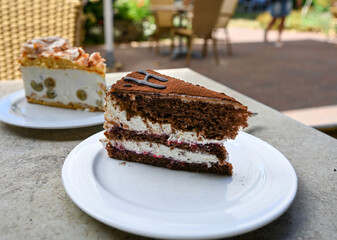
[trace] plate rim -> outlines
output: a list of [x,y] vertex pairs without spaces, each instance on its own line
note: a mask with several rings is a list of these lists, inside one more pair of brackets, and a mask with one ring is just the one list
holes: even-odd
[[[71,129],[80,128],[99,125],[104,123],[104,117],[103,119],[104,112],[102,112],[102,117],[97,115],[93,118],[98,120],[93,120],[86,122],[77,122],[78,120],[63,121],[64,125],[48,124],[43,125],[44,121],[35,121],[34,123],[28,122],[20,121],[25,119],[20,117],[20,120],[15,119],[16,117],[10,117],[13,116],[9,114],[5,114],[5,111],[8,111],[8,106],[11,107],[12,105],[6,103],[17,97],[20,98],[25,98],[24,92],[25,93],[24,89],[23,89],[10,93],[0,98],[0,122],[2,122],[14,126],[27,128],[34,129]],[[52,108],[53,107],[35,104],[39,107],[48,107]],[[78,110],[73,110],[76,111]]]
[[256,139],[273,150],[286,161],[292,176],[292,184],[288,191],[286,199],[283,200],[281,205],[279,204],[273,211],[269,211],[252,224],[246,227],[237,229],[230,232],[205,233],[198,236],[187,236],[180,234],[164,234],[152,233],[148,231],[137,228],[133,225],[132,227],[126,225],[122,223],[115,217],[108,220],[103,216],[99,216],[92,211],[89,206],[84,206],[76,197],[70,189],[67,177],[67,172],[69,168],[69,164],[74,154],[84,146],[86,142],[92,139],[99,139],[98,136],[102,136],[103,130],[93,135],[82,141],[69,153],[64,162],[61,173],[63,186],[66,192],[70,198],[76,205],[78,207],[87,214],[97,220],[107,225],[118,229],[124,231],[142,236],[149,237],[171,239],[203,239],[207,238],[214,239],[226,237],[231,237],[246,233],[260,228],[279,218],[290,206],[294,200],[296,196],[298,185],[298,179],[295,170],[289,160],[278,150],[268,143],[259,138],[245,132],[239,132],[251,138]]

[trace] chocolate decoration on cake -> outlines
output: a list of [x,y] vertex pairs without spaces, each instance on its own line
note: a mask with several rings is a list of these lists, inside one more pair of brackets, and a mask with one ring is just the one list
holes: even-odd
[[158,80],[162,82],[167,82],[168,80],[169,79],[165,78],[164,77],[149,73],[147,71],[143,70],[138,70],[137,72],[145,75],[144,79],[142,80],[130,77],[124,77],[124,80],[129,81],[133,81],[141,85],[145,85],[151,87],[159,89],[164,89],[167,87],[165,86],[148,82],[148,79],[151,77]]

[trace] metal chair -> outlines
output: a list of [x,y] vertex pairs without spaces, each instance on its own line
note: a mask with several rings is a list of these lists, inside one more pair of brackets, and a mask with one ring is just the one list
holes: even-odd
[[[187,38],[187,45],[188,51],[186,57],[186,65],[189,65],[191,57],[192,52],[193,38],[200,37],[204,39],[204,43],[202,53],[204,58],[207,54],[207,40],[212,38],[213,43],[213,47],[214,57],[217,65],[219,64],[219,60],[217,48],[217,41],[212,35],[214,27],[215,27],[222,1],[223,0],[214,0],[210,1],[202,0],[194,0],[194,12],[192,22],[192,29],[174,28],[174,35],[182,36]],[[171,49],[173,49],[173,40]]]
[[60,36],[68,39],[72,45],[80,46],[80,32],[82,5],[82,0],[36,0],[32,1],[22,0],[0,0],[0,80],[4,80],[21,79],[17,58],[22,44],[31,39],[46,36]]
[[234,14],[237,6],[238,4],[238,0],[224,0],[221,7],[219,15],[217,20],[216,27],[218,29],[224,29],[225,34],[225,38],[228,54],[228,55],[232,55],[232,46],[230,40],[228,31],[227,27],[230,20]]

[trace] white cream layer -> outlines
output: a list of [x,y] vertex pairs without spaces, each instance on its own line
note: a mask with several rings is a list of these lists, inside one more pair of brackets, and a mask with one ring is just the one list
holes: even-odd
[[171,149],[171,148],[161,144],[148,142],[138,142],[122,140],[123,141],[110,141],[107,139],[101,141],[105,145],[108,141],[114,147],[118,149],[123,149],[135,152],[138,154],[147,154],[149,153],[155,156],[160,157],[171,158],[178,161],[192,163],[207,163],[209,168],[211,163],[218,163],[218,158],[214,155],[209,154],[200,152],[195,152],[187,151],[183,149],[175,148]]
[[[33,93],[37,95],[34,98],[45,101],[56,102],[60,102],[64,104],[75,103],[86,104],[90,106],[99,107],[97,103],[99,101],[104,102],[105,91],[100,87],[105,85],[105,79],[100,76],[99,74],[82,70],[66,69],[51,69],[35,66],[20,66],[23,79],[25,92],[26,96],[31,96]],[[55,79],[56,85],[54,89],[56,97],[52,99],[46,97],[47,88],[44,84],[44,80],[49,77]],[[80,100],[76,95],[77,90],[82,89],[86,92],[87,96],[86,100]],[[40,91],[37,91],[32,88],[31,83],[32,79],[38,84],[42,84],[44,88]]]
[[[106,107],[105,120],[109,122],[113,122],[123,124],[122,128],[129,130],[141,132],[145,132],[158,135],[166,134],[170,136],[168,141],[178,142],[195,143],[205,144],[210,143],[215,143],[222,144],[226,141],[222,140],[210,140],[205,138],[200,134],[195,131],[185,132],[186,131],[177,130],[172,128],[171,124],[165,124],[153,123],[150,121],[139,116],[134,116],[127,120],[127,116],[125,111],[121,111],[119,106],[112,100],[108,97]],[[106,124],[105,128],[109,128],[109,124]]]

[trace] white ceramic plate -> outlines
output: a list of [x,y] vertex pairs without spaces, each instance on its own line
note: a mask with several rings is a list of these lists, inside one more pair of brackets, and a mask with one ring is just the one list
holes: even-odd
[[85,212],[103,223],[128,232],[150,237],[170,239],[207,239],[233,236],[253,230],[265,225],[280,216],[289,207],[295,196],[297,188],[297,179],[294,169],[286,158],[277,150],[265,142],[246,133],[240,132],[236,140],[228,142],[226,146],[230,156],[230,161],[234,166],[234,173],[232,177],[177,171],[136,163],[119,161],[108,157],[99,140],[103,135],[103,131],[88,138],[82,142],[68,155],[63,166],[62,173],[63,185],[70,198]]
[[20,90],[20,91],[10,94],[0,99],[0,121],[4,122],[8,124],[27,128],[46,129],[61,129],[76,128],[96,125],[104,123],[104,112],[91,112],[80,110],[76,110],[53,107],[27,103],[25,97],[24,90]]

